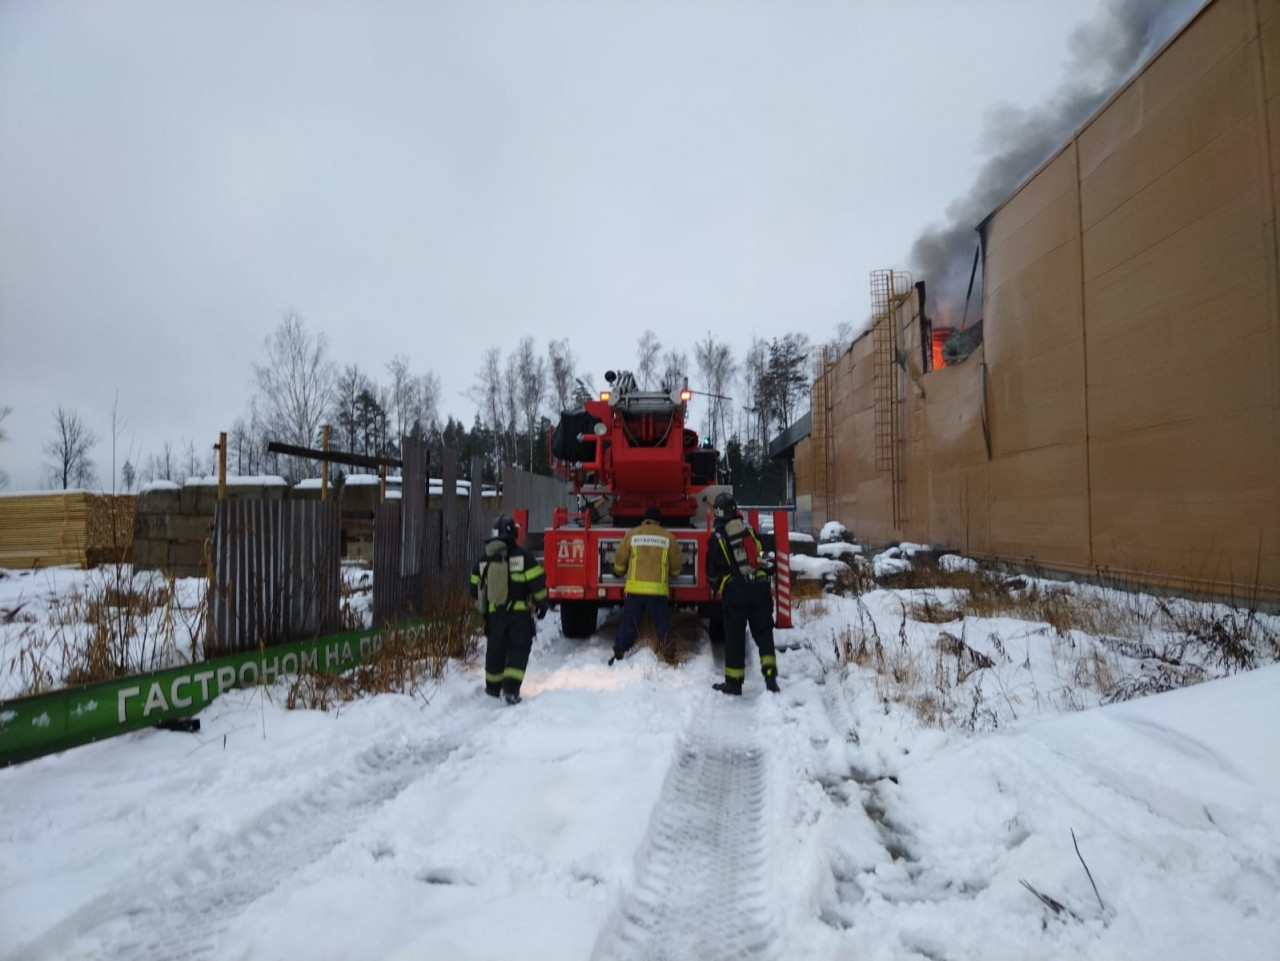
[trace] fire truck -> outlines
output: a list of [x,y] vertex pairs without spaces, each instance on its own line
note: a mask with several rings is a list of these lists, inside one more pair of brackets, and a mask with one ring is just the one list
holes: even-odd
[[[544,565],[549,597],[559,609],[564,636],[583,639],[595,632],[599,610],[622,603],[625,579],[613,573],[613,557],[628,529],[640,523],[649,507],[657,507],[663,524],[677,537],[684,559],[682,571],[670,581],[672,603],[709,619],[712,639],[721,637],[720,604],[705,577],[705,554],[711,534],[710,503],[719,492],[732,489],[717,483],[719,452],[700,441],[698,434],[686,426],[687,405],[692,395],[686,379],[679,385],[664,384],[660,390],[641,390],[630,371],[605,373],[608,389],[562,415],[550,438],[554,471],[568,482],[578,509],[558,508],[544,536]],[[786,515],[780,513],[780,556],[786,566]],[[789,570],[786,577],[789,614]]]

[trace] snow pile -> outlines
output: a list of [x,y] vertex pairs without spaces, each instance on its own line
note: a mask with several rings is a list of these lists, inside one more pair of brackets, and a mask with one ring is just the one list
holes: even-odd
[[789,541],[799,543],[814,543],[814,539],[813,536],[807,533],[795,531],[789,531]]
[[834,581],[840,571],[847,569],[847,565],[839,560],[798,554],[792,554],[790,559],[791,571],[796,578],[810,578]]
[[904,557],[898,548],[891,548],[876,555],[873,560],[874,566],[874,576],[878,579],[912,570],[912,563]]
[[138,494],[145,494],[154,491],[172,491],[181,490],[181,485],[171,480],[152,480],[141,485],[138,489]]
[[847,529],[844,525],[837,521],[828,521],[823,526],[819,535],[819,542],[824,544],[838,542],[842,542],[851,540]]
[[963,572],[978,572],[979,564],[973,559],[954,554],[942,555],[938,560],[938,566],[940,570],[950,573]]

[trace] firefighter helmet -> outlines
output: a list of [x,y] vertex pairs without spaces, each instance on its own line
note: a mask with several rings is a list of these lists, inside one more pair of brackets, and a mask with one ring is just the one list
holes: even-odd
[[502,514],[495,519],[492,530],[492,537],[513,543],[517,540],[519,531],[518,525],[510,515]]
[[731,494],[727,492],[722,492],[715,498],[713,509],[716,516],[721,519],[727,519],[736,516],[738,512],[738,508],[736,502]]

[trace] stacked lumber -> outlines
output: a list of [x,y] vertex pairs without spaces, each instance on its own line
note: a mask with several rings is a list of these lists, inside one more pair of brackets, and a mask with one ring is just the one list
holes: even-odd
[[20,569],[66,565],[84,567],[106,561],[124,558],[131,538],[134,498],[130,495],[96,495],[81,490],[51,493],[0,495],[0,568]]

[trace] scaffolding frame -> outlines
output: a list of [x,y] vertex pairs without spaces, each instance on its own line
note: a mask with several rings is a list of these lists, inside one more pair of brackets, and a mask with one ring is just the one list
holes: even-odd
[[901,528],[906,520],[904,453],[905,388],[898,359],[902,349],[900,326],[896,316],[898,309],[910,295],[913,284],[909,272],[890,270],[874,270],[871,275],[871,287],[873,335],[874,436],[876,470],[889,472],[894,528]]
[[832,409],[830,389],[830,379],[834,360],[827,345],[822,345],[813,351],[814,375],[811,402],[811,438],[813,462],[813,487],[815,504],[821,504],[824,523],[832,519],[832,491],[829,477],[833,460]]

